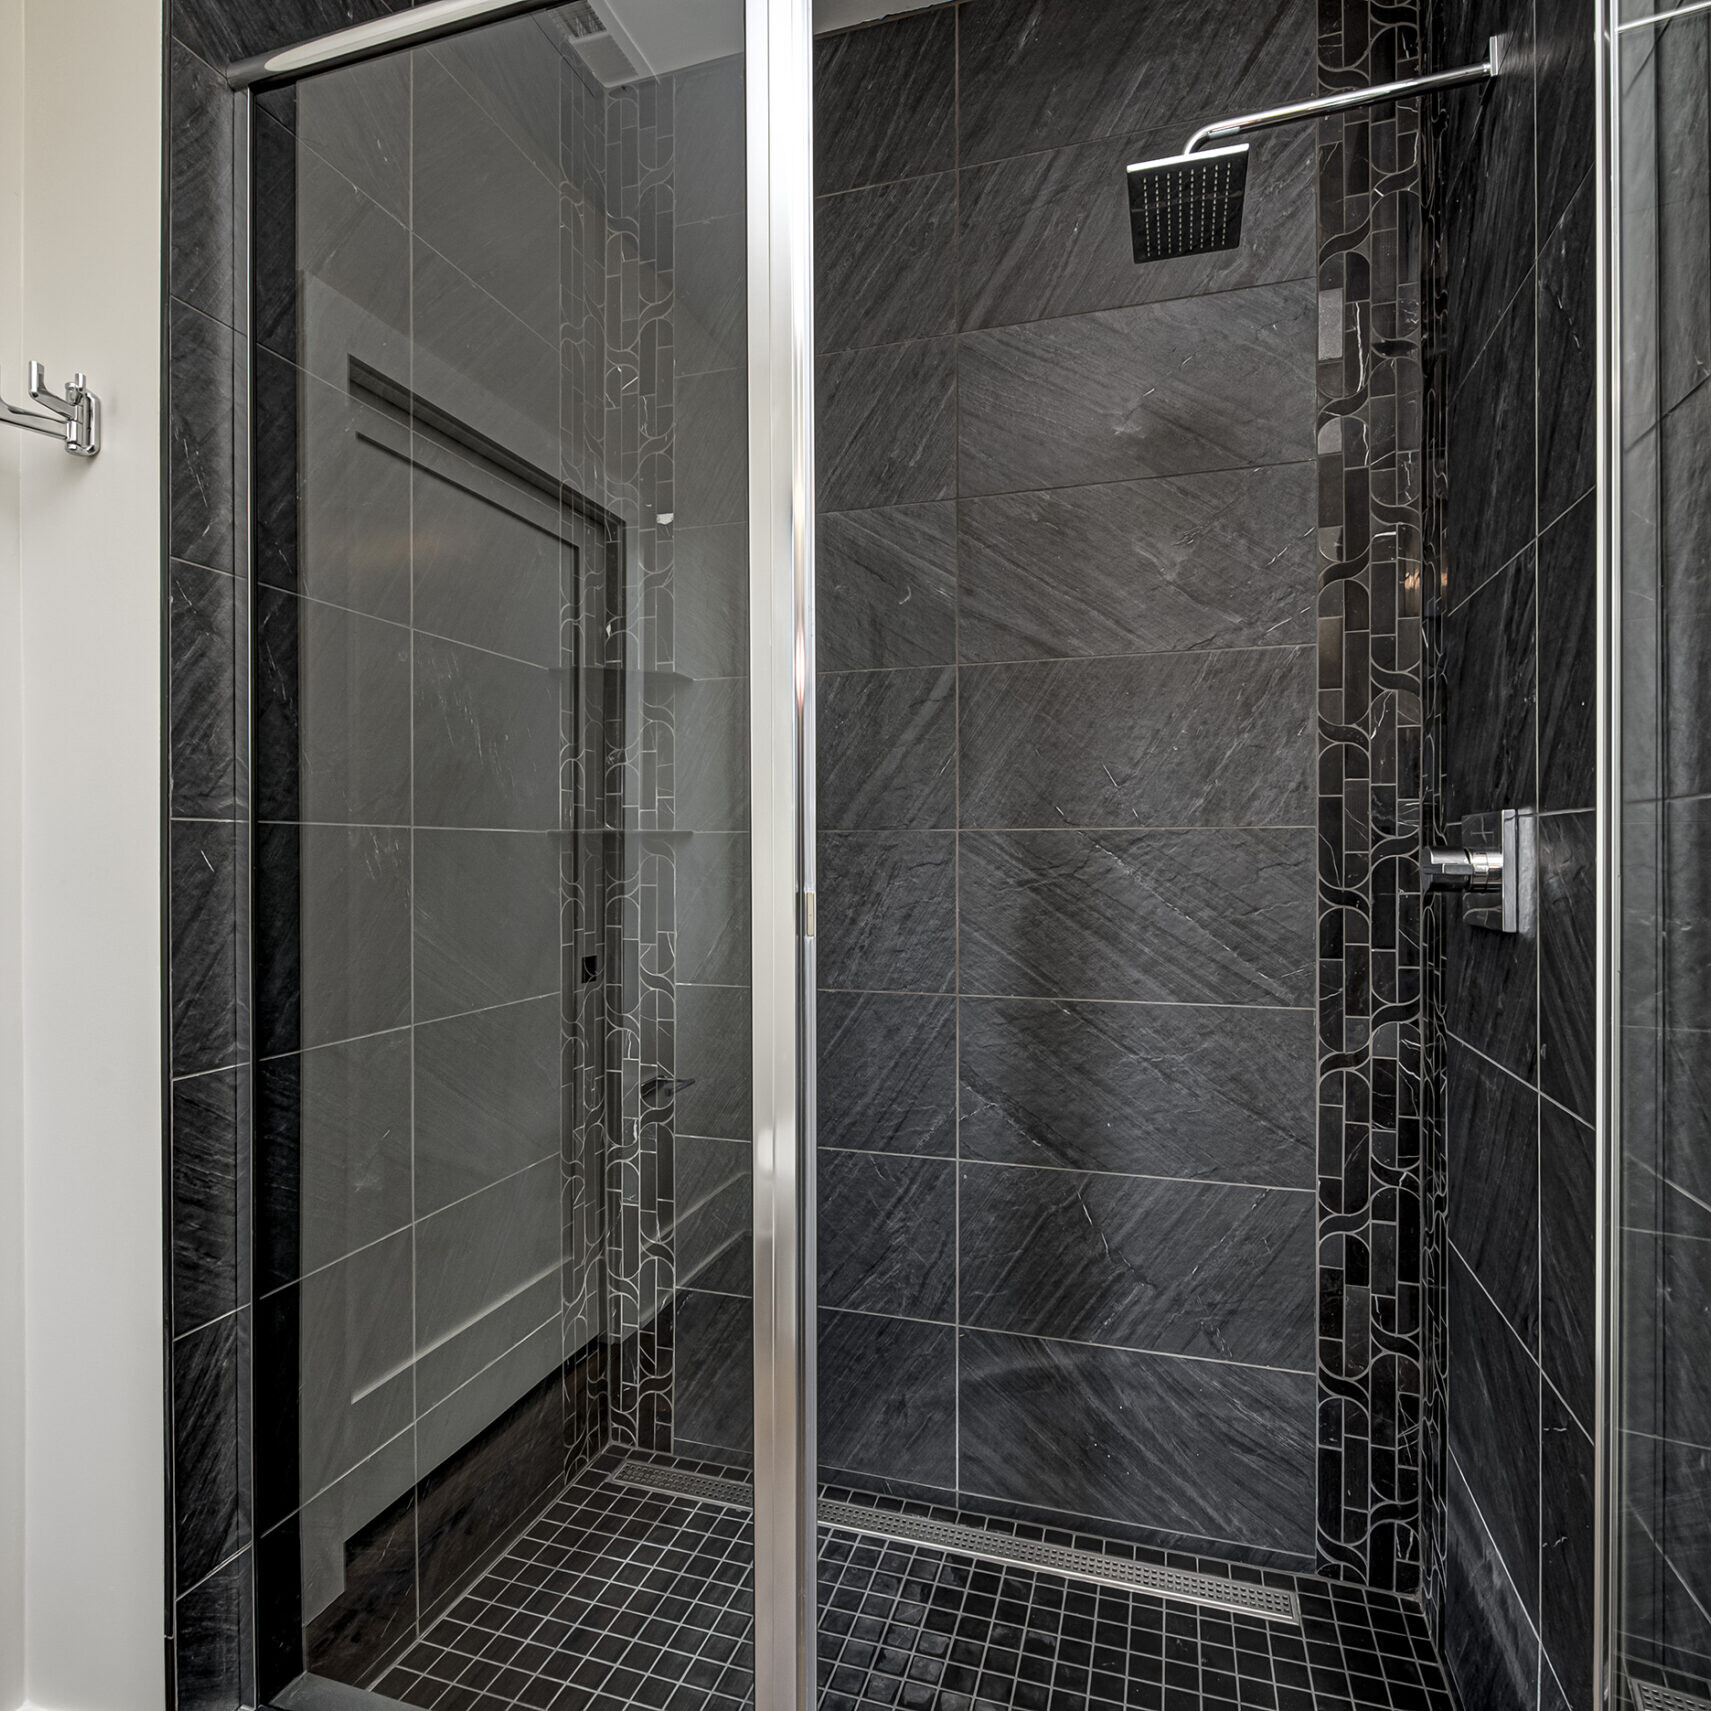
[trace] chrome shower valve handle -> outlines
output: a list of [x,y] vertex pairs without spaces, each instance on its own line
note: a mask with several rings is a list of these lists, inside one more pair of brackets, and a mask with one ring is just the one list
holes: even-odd
[[99,398],[89,390],[85,374],[76,372],[62,397],[48,389],[43,364],[30,362],[28,387],[30,399],[42,408],[33,411],[11,404],[0,396],[0,419],[31,432],[46,434],[61,439],[67,453],[90,460],[100,451],[101,408]]

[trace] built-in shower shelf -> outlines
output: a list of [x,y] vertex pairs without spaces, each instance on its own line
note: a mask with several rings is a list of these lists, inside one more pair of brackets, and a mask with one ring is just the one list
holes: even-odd
[[[1294,1590],[1192,1572],[955,1523],[849,1503],[821,1499],[816,1508],[820,1525],[898,1542],[910,1543],[1009,1566],[1031,1569],[1263,1619],[1300,1625],[1300,1605]],[[609,1476],[614,1483],[744,1510],[752,1509],[752,1489],[746,1483],[628,1458]],[[1661,1706],[1644,1711],[1675,1711]],[[1690,1711],[1708,1711],[1695,1704]]]

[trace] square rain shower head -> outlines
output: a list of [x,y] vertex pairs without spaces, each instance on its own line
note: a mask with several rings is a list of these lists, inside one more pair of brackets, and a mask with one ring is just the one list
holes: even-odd
[[1249,150],[1247,144],[1236,145],[1132,164],[1127,167],[1131,230],[1135,262],[1143,263],[1239,247]]

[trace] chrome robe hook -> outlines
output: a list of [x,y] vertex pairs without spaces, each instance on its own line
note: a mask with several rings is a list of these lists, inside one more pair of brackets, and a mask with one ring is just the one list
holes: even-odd
[[29,397],[42,408],[34,411],[10,403],[0,396],[0,418],[28,431],[51,435],[62,440],[66,451],[75,456],[92,459],[100,450],[101,400],[88,389],[85,375],[77,372],[61,397],[48,389],[42,363],[29,363]]

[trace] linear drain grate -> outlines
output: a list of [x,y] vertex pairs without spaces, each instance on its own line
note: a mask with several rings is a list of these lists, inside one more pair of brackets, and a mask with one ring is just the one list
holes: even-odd
[[[1190,1572],[981,1529],[852,1504],[821,1500],[817,1511],[820,1524],[884,1539],[912,1543],[1011,1566],[1043,1570],[1072,1578],[1226,1610],[1267,1620],[1300,1624],[1297,1594],[1290,1590]],[[613,1482],[745,1509],[752,1508],[751,1491],[747,1484],[627,1459],[611,1476]],[[1647,1707],[1644,1711],[1674,1711],[1664,1707]]]
[[1711,1711],[1711,1701],[1675,1689],[1636,1679],[1629,1679],[1639,1711]]

